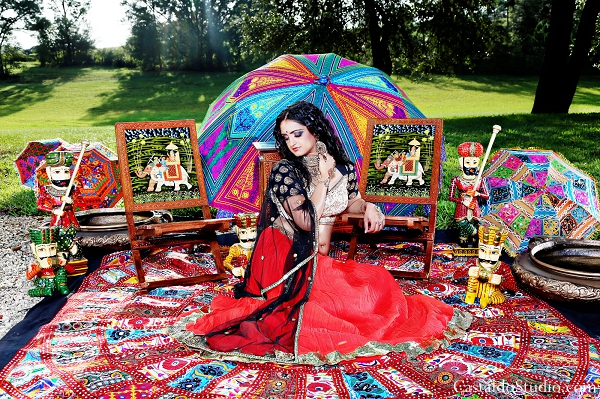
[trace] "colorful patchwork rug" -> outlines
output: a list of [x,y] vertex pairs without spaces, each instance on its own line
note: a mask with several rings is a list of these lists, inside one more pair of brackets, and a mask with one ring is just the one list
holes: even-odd
[[[476,318],[466,335],[446,348],[411,359],[404,354],[393,354],[347,362],[325,367],[238,362],[202,359],[170,336],[167,327],[179,318],[194,312],[209,312],[211,301],[218,295],[232,295],[233,277],[229,282],[160,288],[143,295],[137,293],[135,271],[129,251],[118,252],[105,256],[100,268],[86,278],[78,292],[72,295],[63,308],[0,372],[0,398],[55,398],[110,399],[150,398],[169,399],[200,398],[320,398],[368,399],[385,398],[600,398],[600,341],[593,339],[546,303],[523,292],[517,292],[508,296],[504,304],[483,309],[478,305],[465,305],[462,300],[465,288],[463,282],[453,282],[451,276],[462,263],[450,258],[447,246],[437,246],[430,279],[426,281],[404,279],[397,282],[407,295],[426,294],[469,312]],[[147,276],[180,276],[215,267],[209,255],[186,248],[172,248],[146,257],[145,266]],[[385,266],[413,269],[418,258],[410,254],[410,245],[409,254],[386,260]],[[381,255],[366,252],[360,260],[381,268]],[[333,250],[335,256],[343,256],[344,248],[339,246]]]

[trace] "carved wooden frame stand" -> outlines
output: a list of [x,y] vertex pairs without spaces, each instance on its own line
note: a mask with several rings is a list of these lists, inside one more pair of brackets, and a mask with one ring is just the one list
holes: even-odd
[[[198,149],[195,120],[179,120],[177,121],[133,122],[116,123],[115,129],[128,232],[135,267],[141,289],[145,291],[158,287],[195,284],[207,281],[223,280],[227,278],[217,238],[216,232],[229,230],[232,219],[211,219]],[[217,268],[217,273],[171,279],[147,281],[142,266],[142,256],[141,251],[158,247],[197,243],[208,244]],[[177,175],[196,175],[195,179],[190,178],[192,192],[185,189],[175,190],[177,186],[173,184],[160,191],[140,188],[136,173],[140,167],[140,153],[144,160],[149,159],[146,167],[155,163],[166,164],[170,170],[162,169],[165,175],[172,170]],[[190,221],[150,224],[135,226],[133,212],[183,208],[201,207],[203,219]],[[181,155],[177,144],[185,148],[189,171],[184,172],[182,164],[177,170]],[[171,140],[167,151],[171,157],[155,156],[160,146]],[[154,154],[150,159],[147,154]],[[149,152],[144,150],[150,146]],[[171,160],[169,165],[166,159]]]
[[[425,260],[422,271],[415,272],[409,271],[389,270],[394,277],[428,278],[433,255],[441,163],[443,127],[443,119],[383,119],[376,118],[368,120],[367,135],[367,147],[359,184],[361,195],[366,201],[383,203],[418,204],[429,206],[429,216],[394,216],[386,215],[385,224],[387,228],[376,234],[364,234],[363,215],[349,214],[343,216],[346,222],[353,226],[348,259],[354,259],[359,238],[364,236],[373,248],[377,247],[377,243],[398,241],[417,242],[423,243]],[[412,161],[412,170],[418,172],[421,154],[425,160],[430,171],[424,182],[414,189],[388,190],[388,184],[372,183],[381,179],[376,173],[375,163],[382,150],[381,141],[385,142],[385,151],[393,150],[397,158]],[[403,159],[398,151],[408,150]],[[370,192],[369,187],[377,187],[377,192]],[[400,228],[395,231],[388,228]],[[426,177],[424,171],[421,178]],[[403,147],[397,149],[394,145]],[[415,178],[419,173],[414,173]]]

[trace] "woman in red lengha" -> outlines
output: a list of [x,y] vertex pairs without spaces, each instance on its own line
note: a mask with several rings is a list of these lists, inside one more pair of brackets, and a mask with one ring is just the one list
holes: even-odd
[[381,355],[393,351],[406,351],[412,355],[437,348],[462,335],[471,322],[470,315],[428,296],[419,295],[405,296],[391,274],[383,268],[351,261],[341,262],[327,256],[335,216],[343,212],[363,213],[367,233],[379,232],[386,221],[378,207],[363,200],[358,191],[355,169],[345,153],[330,124],[319,109],[310,103],[298,102],[286,108],[277,119],[274,135],[283,159],[272,170],[259,223],[259,236],[244,281],[235,287],[236,298],[219,295],[211,302],[212,314],[185,318],[186,331],[178,336],[189,346],[198,349],[209,356],[219,355],[223,358],[237,359],[242,358],[293,363],[334,364],[342,360],[365,356]]

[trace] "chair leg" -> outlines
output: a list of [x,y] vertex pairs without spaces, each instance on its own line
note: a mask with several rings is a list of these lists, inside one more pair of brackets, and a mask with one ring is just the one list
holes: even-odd
[[423,277],[424,279],[428,279],[432,261],[433,253],[434,242],[431,240],[429,240],[424,242],[425,252],[424,267],[423,271],[424,275]]
[[348,260],[353,260],[355,257],[357,251],[358,239],[358,235],[353,232],[351,235],[348,252],[347,257]]
[[221,253],[219,245],[215,237],[215,240],[210,242],[211,253],[213,254],[214,259],[218,274],[226,276],[226,273]]
[[141,255],[139,250],[132,250],[132,255],[135,268],[139,284],[143,286],[145,283],[145,275],[142,266],[142,262]]

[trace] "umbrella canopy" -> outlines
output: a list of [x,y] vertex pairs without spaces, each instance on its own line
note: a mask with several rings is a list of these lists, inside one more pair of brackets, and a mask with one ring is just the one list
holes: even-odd
[[55,138],[53,139],[30,141],[14,161],[22,183],[25,187],[34,188],[35,184],[37,167],[44,161],[46,154],[67,143],[60,138]]
[[482,223],[508,229],[509,234],[505,244],[506,251],[513,256],[527,249],[530,237],[541,235],[581,239],[589,237],[600,225],[597,188],[594,179],[573,166],[560,155],[552,151],[540,150],[502,149],[495,154],[483,173],[483,181],[487,186],[490,196],[487,204],[482,209]]
[[[74,210],[79,211],[98,208],[109,208],[115,206],[118,201],[123,197],[120,180],[120,171],[117,156],[113,151],[100,142],[92,142],[86,148],[76,178],[77,186],[80,190],[82,201],[74,203]],[[50,184],[46,171],[46,165],[44,161],[36,170],[36,188],[45,185]],[[74,155],[72,173],[81,150],[81,144],[71,144],[65,143],[57,148],[56,151],[71,151]]]
[[424,118],[423,114],[410,102],[404,92],[383,71],[357,63],[334,54],[316,54],[312,55],[284,55],[261,67],[239,78],[227,87],[211,105],[200,127],[199,146],[210,205],[229,212],[258,211],[258,151],[251,145],[253,141],[273,142],[272,133],[277,115],[287,106],[296,101],[305,100],[317,105],[330,121],[341,140],[351,160],[356,163],[359,171],[366,144],[367,122],[369,118]]

